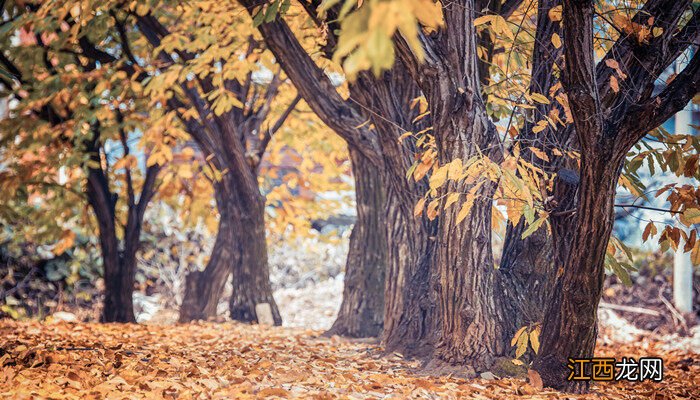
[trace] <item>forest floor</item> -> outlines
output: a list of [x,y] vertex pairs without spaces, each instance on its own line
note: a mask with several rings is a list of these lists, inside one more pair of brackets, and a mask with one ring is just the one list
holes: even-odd
[[406,361],[396,354],[387,355],[372,341],[320,337],[321,331],[230,323],[201,323],[165,326],[52,322],[49,318],[45,323],[0,320],[0,398],[51,398],[55,399],[96,398],[120,399],[125,398],[171,399],[208,398],[244,399],[249,398],[310,398],[314,399],[415,398],[513,399],[518,398],[548,399],[567,398],[616,399],[700,399],[700,356],[692,350],[697,348],[679,340],[659,340],[659,335],[640,335],[633,341],[618,342],[615,338],[619,330],[610,324],[603,328],[597,351],[597,356],[622,357],[662,357],[664,361],[664,379],[662,383],[644,382],[595,383],[589,396],[573,396],[540,389],[521,379],[464,379],[421,375],[419,363]]

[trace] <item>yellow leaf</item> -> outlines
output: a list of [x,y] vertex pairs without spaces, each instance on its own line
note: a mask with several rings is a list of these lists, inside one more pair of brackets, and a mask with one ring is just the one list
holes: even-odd
[[435,219],[437,215],[437,209],[439,205],[439,201],[440,200],[436,199],[429,203],[426,214],[429,220],[431,220],[431,221]]
[[542,104],[550,104],[549,98],[548,100],[547,97],[539,93],[534,92],[529,96],[535,101]]
[[529,336],[526,334],[521,334],[518,339],[517,342],[516,347],[515,358],[519,358],[523,355],[524,355],[527,349],[528,342]]
[[558,49],[561,47],[562,43],[561,38],[557,33],[553,33],[551,40],[552,44]]
[[458,158],[449,163],[448,174],[448,179],[457,180],[461,175],[463,167],[462,160]]
[[418,165],[414,171],[413,175],[416,182],[422,179],[427,173],[431,167],[432,166],[432,162],[428,163],[423,163],[423,162],[419,164]]
[[562,19],[562,9],[563,9],[562,5],[557,5],[559,6],[553,7],[548,11],[548,16],[550,20],[554,22],[561,21]]
[[537,326],[536,328],[531,331],[529,336],[530,340],[531,346],[536,354],[538,353],[540,345],[539,339],[541,327]]
[[539,121],[533,129],[532,128],[533,133],[538,133],[544,131],[546,128],[548,123],[546,120],[543,120]]
[[549,158],[545,152],[535,147],[529,147],[530,151],[537,157],[542,160],[547,161],[549,161]]
[[521,238],[524,239],[526,238],[538,230],[542,224],[546,221],[547,217],[548,216],[544,215],[543,216],[534,221],[533,223],[529,225],[527,229],[523,232]]
[[429,183],[430,189],[436,189],[442,186],[446,180],[448,171],[449,165],[444,165],[436,169],[429,179]]
[[458,224],[464,220],[466,218],[470,211],[472,207],[474,202],[474,198],[470,196],[465,203],[463,203],[459,212],[457,216],[457,221],[456,221]]
[[421,198],[416,204],[414,208],[414,217],[418,217],[422,212],[424,208],[426,200],[425,198]]
[[460,193],[450,193],[447,197],[446,202],[444,208],[446,209],[453,204],[459,199]]
[[487,23],[492,21],[494,17],[494,15],[485,15],[480,17],[479,17],[474,20],[474,26],[479,26]]
[[514,35],[508,26],[507,21],[503,17],[499,15],[495,15],[492,22],[492,26],[495,32],[505,35],[511,39],[514,39]]
[[511,341],[511,346],[515,346],[519,338],[527,328],[527,326],[523,326],[516,332]]
[[696,208],[688,208],[680,215],[680,219],[683,224],[689,227],[695,224],[700,224],[700,209]]

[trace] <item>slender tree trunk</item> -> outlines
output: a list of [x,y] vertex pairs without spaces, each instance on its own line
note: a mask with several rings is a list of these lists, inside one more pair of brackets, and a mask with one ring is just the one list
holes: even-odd
[[[100,318],[100,322],[135,322],[132,297],[136,266],[135,249],[138,245],[138,233],[140,233],[140,225],[134,233],[133,229],[129,229],[128,241],[137,243],[129,243],[129,253],[119,251],[119,241],[116,234],[115,219],[115,203],[116,199],[109,190],[109,185],[106,177],[100,168],[90,168],[88,172],[87,187],[87,193],[88,201],[97,219],[103,264],[105,288],[102,313]],[[95,162],[99,162],[99,153],[92,156]]]
[[219,214],[219,224],[216,239],[209,260],[205,269],[201,271],[194,271],[187,275],[185,285],[185,291],[180,309],[179,322],[186,322],[197,320],[207,320],[216,316],[217,307],[227,279],[233,268],[234,260],[238,255],[233,251],[236,245],[234,238],[236,222],[232,214],[225,205],[232,194],[226,192],[223,183],[217,182],[214,187]]
[[358,152],[350,147],[349,152],[352,163],[356,197],[357,219],[351,234],[345,272],[343,299],[338,315],[333,325],[326,334],[354,337],[378,337],[382,332],[384,312],[384,295],[386,268],[386,257],[387,249],[384,214],[385,200],[382,173]]
[[104,303],[101,318],[101,322],[136,322],[133,310],[133,292],[135,280],[136,264],[136,257],[125,257],[119,255],[115,258],[111,256],[103,259],[105,268],[104,273],[105,284]]
[[231,319],[243,322],[261,322],[256,311],[256,305],[268,304],[274,325],[281,325],[282,319],[273,296],[270,282],[264,217],[265,209],[265,199],[259,192],[257,185],[257,179],[236,179],[226,180],[227,185],[238,185],[248,182],[256,184],[244,190],[235,190],[233,186],[229,189],[233,195],[227,204],[229,211],[235,220],[233,253],[236,253],[232,267],[232,281],[233,287],[229,307]]

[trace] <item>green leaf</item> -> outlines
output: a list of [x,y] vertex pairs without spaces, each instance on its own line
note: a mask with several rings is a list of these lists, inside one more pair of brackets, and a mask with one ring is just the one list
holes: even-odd
[[547,217],[546,215],[539,218],[529,225],[527,229],[522,234],[521,238],[524,239],[531,235],[538,230],[541,225],[546,221]]
[[277,16],[279,7],[279,0],[276,0],[268,6],[265,16],[265,22],[269,23],[273,21]]

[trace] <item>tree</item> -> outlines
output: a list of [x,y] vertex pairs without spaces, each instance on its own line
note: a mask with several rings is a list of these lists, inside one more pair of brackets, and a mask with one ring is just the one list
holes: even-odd
[[[424,355],[430,353],[432,338],[432,305],[429,299],[431,262],[435,224],[426,218],[414,218],[414,205],[426,190],[426,182],[406,181],[406,172],[415,161],[417,136],[405,134],[415,128],[422,129],[429,118],[413,123],[420,110],[411,110],[410,102],[419,95],[417,88],[401,69],[377,79],[368,74],[349,87],[350,98],[344,99],[318,64],[329,66],[323,59],[313,60],[309,52],[319,53],[304,47],[286,21],[272,14],[272,18],[258,27],[268,47],[309,106],[326,124],[346,140],[349,150],[362,156],[350,156],[356,161],[371,165],[383,179],[383,187],[387,190],[385,207],[387,254],[386,288],[384,298],[384,322],[383,341],[388,351],[400,351],[407,355]],[[317,16],[319,3],[302,4],[306,9],[299,19],[308,14],[320,29],[326,24]],[[242,2],[252,16],[267,12],[262,3]],[[334,35],[328,35],[326,52],[335,48]],[[426,163],[421,176],[425,175],[431,163]],[[303,24],[298,20],[292,20],[296,24]]]
[[[267,144],[296,106],[300,99],[294,97],[282,112],[272,121],[273,101],[277,100],[284,79],[272,68],[270,80],[253,76],[261,70],[254,64],[261,56],[261,48],[251,35],[236,30],[237,23],[227,27],[215,21],[220,12],[235,16],[235,10],[225,5],[208,14],[197,4],[185,8],[185,22],[198,20],[208,29],[193,29],[189,23],[170,25],[170,30],[147,10],[135,9],[138,29],[155,48],[155,58],[167,64],[147,85],[147,92],[178,113],[187,129],[218,173],[214,186],[220,218],[217,239],[207,268],[201,272],[195,272],[188,276],[180,317],[181,321],[210,317],[214,315],[226,277],[231,273],[234,287],[230,303],[231,319],[256,323],[258,319],[256,305],[267,304],[274,323],[281,324],[281,317],[273,298],[269,280],[264,217],[265,200],[259,189],[258,172]],[[208,28],[224,29],[223,35],[241,60],[224,63],[221,71],[211,70],[211,60],[221,59],[222,50],[216,45],[218,37],[210,35]],[[195,74],[198,78],[190,79],[189,74]],[[178,54],[177,61],[171,54]]]
[[[626,29],[643,27],[647,30],[632,31],[618,39],[601,63],[596,64],[594,56],[594,2],[563,1],[565,67],[563,75],[581,155],[576,213],[565,221],[569,238],[555,242],[567,254],[562,277],[558,281],[543,322],[542,350],[535,361],[535,367],[548,385],[569,391],[586,391],[587,384],[565,380],[564,372],[566,358],[592,357],[596,338],[596,310],[602,291],[606,251],[613,224],[614,195],[626,155],[645,136],[684,107],[700,91],[700,56],[694,55],[686,67],[658,95],[653,92],[654,83],[661,73],[684,52],[688,45],[698,40],[699,14],[691,8],[691,1],[671,2],[650,0],[621,28]],[[673,209],[696,213],[697,197],[692,195],[684,201],[673,204]],[[617,82],[618,68],[624,75],[622,86]],[[692,166],[688,173],[696,176],[697,168]]]
[[[134,71],[110,53],[115,48],[99,49],[93,40],[118,43],[119,37],[102,29],[109,15],[93,17],[68,3],[57,6],[26,4],[7,4],[3,11],[5,16],[1,63],[12,76],[1,80],[6,93],[16,101],[6,125],[8,134],[14,135],[14,140],[7,140],[5,150],[7,158],[15,161],[7,177],[15,188],[25,185],[31,190],[47,194],[46,190],[84,190],[97,221],[104,273],[105,294],[101,320],[105,322],[135,322],[132,301],[137,252],[144,213],[156,190],[160,164],[156,163],[140,170],[138,160],[130,152],[129,138],[135,130],[142,128],[138,76],[133,81],[125,79],[127,71]],[[146,133],[141,139],[142,143],[157,148]],[[139,170],[143,171],[142,180],[137,180]],[[13,35],[19,35],[20,40],[14,40]],[[118,147],[121,154],[113,152]]]
[[[273,136],[292,118],[296,118],[298,105],[300,100],[254,34],[251,24],[235,5],[227,4],[212,8],[208,3],[194,3],[189,7],[182,7],[170,14],[167,8],[151,13],[139,8],[134,14],[138,29],[155,48],[155,58],[165,59],[169,65],[148,83],[147,90],[152,96],[179,113],[185,125],[216,170],[221,172],[214,183],[220,217],[219,232],[209,265],[204,271],[193,273],[188,280],[180,320],[209,317],[213,315],[228,270],[233,272],[233,293],[230,307],[232,318],[245,321],[257,321],[255,306],[264,303],[270,304],[274,322],[279,324],[281,320],[272,296],[267,270],[264,216],[265,199],[260,193],[260,185],[266,178],[262,162]],[[373,252],[360,253],[357,261],[381,259],[381,240]],[[319,154],[309,161],[319,167],[332,159],[317,161],[323,156]],[[363,226],[367,217],[364,206],[359,214],[359,226]],[[354,235],[352,244],[365,238]],[[308,120],[305,129],[312,130],[314,126]],[[230,15],[231,19],[222,20],[220,15]],[[174,15],[179,23],[168,22]],[[326,164],[324,171],[333,172]],[[170,54],[177,54],[177,60]]]
[[[527,30],[528,15],[532,15],[533,2],[523,3],[522,22],[510,27],[507,20],[522,2],[514,1],[497,6],[473,1],[440,4],[408,0],[389,1],[347,2],[329,20],[339,22],[337,42],[329,43],[348,76],[360,82],[366,68],[389,75],[405,69],[427,100],[434,141],[422,155],[429,160],[432,149],[435,161],[426,163],[432,171],[427,196],[417,204],[417,211],[425,210],[429,221],[439,216],[435,257],[423,283],[434,277],[437,296],[422,309],[438,308],[435,332],[425,336],[439,337],[433,365],[468,365],[479,371],[489,368],[498,356],[508,354],[515,321],[524,320],[518,313],[527,300],[530,304],[547,298],[563,259],[569,266],[574,253],[592,254],[584,242],[593,231],[602,239],[595,251],[595,280],[587,281],[584,267],[568,269],[556,287],[554,299],[565,297],[560,285],[568,280],[581,293],[563,311],[572,311],[571,304],[590,300],[585,321],[570,331],[589,332],[562,342],[556,338],[552,314],[564,321],[565,312],[546,313],[539,369],[548,384],[571,389],[551,382],[552,375],[563,381],[560,369],[550,376],[541,365],[563,368],[560,347],[583,349],[590,356],[594,336],[589,329],[594,324],[611,224],[610,217],[589,218],[588,234],[583,234],[582,222],[574,222],[583,212],[582,200],[588,194],[605,198],[606,213],[612,210],[614,190],[626,153],[634,143],[688,102],[696,90],[692,77],[683,80],[685,91],[669,91],[666,96],[651,98],[653,84],[663,70],[695,39],[694,23],[688,24],[688,3],[648,2],[634,22],[612,6],[605,10],[618,16],[612,24],[602,17],[600,23],[613,32],[609,42],[601,40],[596,48],[607,61],[597,65],[598,83],[606,82],[609,106],[624,104],[623,111],[645,108],[653,123],[637,125],[636,141],[628,142],[614,154],[600,153],[598,161],[607,165],[606,186],[580,184],[590,156],[583,145],[579,169],[576,136],[601,129],[579,124],[578,120],[594,121],[607,114],[589,105],[586,116],[577,115],[576,96],[596,88],[596,79],[573,71],[594,70],[592,22],[585,26],[563,16],[558,2],[544,2],[539,9],[529,52],[533,54],[533,72],[523,80],[508,74],[513,51],[524,44],[513,31]],[[273,53],[305,98],[326,92],[323,75],[313,71],[313,66],[279,18],[259,27]],[[534,294],[522,291],[531,276],[512,273],[513,258],[506,255],[526,254],[542,240],[524,241],[549,221],[552,225],[552,239],[545,232],[542,256],[554,262],[541,272],[545,282]],[[505,271],[496,270],[490,246],[494,199],[506,207],[511,224],[503,260],[508,260]],[[322,119],[329,109],[349,118],[359,113],[326,93],[324,104],[311,105]],[[371,132],[359,130],[346,134],[349,144],[363,150],[370,158],[377,148]],[[483,35],[484,24],[497,36],[509,39],[510,51],[497,52],[490,35]],[[645,60],[635,74],[645,78],[641,85],[619,62],[636,62],[643,53]],[[694,209],[693,196],[683,203],[679,194],[691,192],[678,187],[675,209]],[[506,108],[515,124],[500,128],[495,122]],[[253,15],[269,9],[261,2],[243,2]],[[628,98],[621,93],[620,81],[630,82],[637,92]],[[693,235],[670,230],[661,241],[677,245],[673,238]],[[570,239],[565,233],[581,228],[580,242],[569,247]],[[504,102],[493,88],[513,82]],[[578,43],[586,44],[584,64],[572,67],[580,50]],[[562,51],[565,55],[564,86],[558,80]],[[624,276],[624,268],[611,257],[611,269]],[[562,42],[560,26],[576,25]],[[555,361],[543,357],[549,350],[559,352]],[[336,1],[324,4],[328,13],[334,13]],[[586,85],[570,86],[574,78],[582,79]],[[660,42],[677,44],[662,52]],[[636,184],[629,182],[631,172],[624,185],[634,191]],[[396,292],[406,293],[421,286],[410,286]],[[314,10],[315,4],[303,3],[305,8]],[[694,141],[687,139],[686,148],[694,147]],[[499,101],[516,105],[497,107]],[[690,174],[698,173],[691,161]],[[350,122],[336,119],[338,126]],[[581,270],[576,279],[567,277]],[[476,19],[476,10],[486,11]],[[609,115],[623,117],[617,110]],[[566,70],[573,76],[567,83]],[[382,157],[389,152],[380,147]],[[646,47],[655,41],[659,47]],[[525,113],[513,113],[523,107]]]

